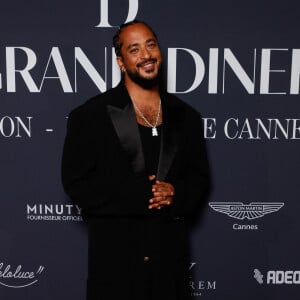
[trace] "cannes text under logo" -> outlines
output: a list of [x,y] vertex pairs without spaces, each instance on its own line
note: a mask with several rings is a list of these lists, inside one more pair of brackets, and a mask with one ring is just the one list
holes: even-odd
[[226,214],[230,217],[237,219],[242,220],[246,219],[251,220],[259,218],[271,213],[276,212],[281,209],[284,205],[284,203],[276,203],[268,202],[270,203],[258,202],[253,202],[247,205],[240,202],[210,202],[209,205],[212,209],[218,212]]

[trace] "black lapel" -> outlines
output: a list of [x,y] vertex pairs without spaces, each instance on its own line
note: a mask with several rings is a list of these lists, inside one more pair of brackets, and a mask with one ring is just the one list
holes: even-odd
[[165,180],[176,154],[178,148],[179,138],[182,130],[183,118],[184,113],[182,111],[182,107],[177,106],[176,103],[172,103],[173,100],[177,102],[177,99],[172,99],[169,94],[164,94],[162,101],[163,123],[161,143],[159,162],[157,174],[157,180]]
[[143,151],[142,144],[134,110],[133,106],[127,91],[124,86],[120,86],[116,88],[116,91],[120,92],[113,96],[117,98],[121,96],[121,99],[113,99],[116,103],[112,105],[107,105],[107,110],[119,139],[123,148],[128,156],[134,172],[139,173],[145,172],[145,163]]

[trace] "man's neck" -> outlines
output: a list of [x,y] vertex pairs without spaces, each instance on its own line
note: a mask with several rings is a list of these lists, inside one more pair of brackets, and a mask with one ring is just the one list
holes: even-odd
[[159,86],[158,84],[150,88],[144,88],[131,80],[126,80],[128,78],[125,78],[125,84],[127,90],[131,98],[136,104],[141,106],[150,105],[157,105],[157,101],[158,103],[160,99],[159,90]]

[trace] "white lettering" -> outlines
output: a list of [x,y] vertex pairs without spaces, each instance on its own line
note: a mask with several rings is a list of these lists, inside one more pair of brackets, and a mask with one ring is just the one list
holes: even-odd
[[216,119],[214,118],[202,118],[203,124],[204,134],[204,138],[207,139],[215,139],[216,137]]
[[271,70],[270,66],[271,62],[271,52],[274,51],[286,51],[289,49],[262,49],[261,58],[261,74],[260,89],[260,93],[263,94],[286,94],[286,92],[270,92],[269,88],[270,86],[269,79],[270,81],[270,73],[275,72],[279,73],[280,72],[285,72],[285,70]]
[[241,120],[234,118],[229,118],[224,125],[224,130],[225,136],[229,139],[243,139],[254,140],[252,139],[260,140],[265,137],[268,140],[276,140],[281,138],[286,139],[292,139],[290,140],[300,139],[300,119],[286,119],[282,120],[276,119],[270,119],[264,120],[257,118],[253,120],[248,119],[248,118]]
[[19,117],[15,117],[17,121],[17,133],[16,137],[23,137],[20,134],[20,127],[22,128],[29,138],[30,136],[31,138],[31,121],[32,117],[26,117],[27,121],[28,121],[27,126],[24,124],[23,120]]
[[289,284],[287,285],[294,284],[300,284],[300,271],[290,271],[292,270],[284,271],[275,271],[271,270],[273,271],[268,271],[267,276],[267,284],[280,284],[278,285],[285,284]]
[[[16,92],[16,73],[19,73],[23,79],[26,84],[28,88],[31,92],[39,92],[39,90],[37,86],[31,76],[29,71],[31,71],[36,64],[37,60],[35,53],[30,49],[26,47],[7,47],[6,50],[6,55],[7,63],[6,61],[7,83],[7,92]],[[16,68],[15,61],[15,54],[16,50],[21,50],[25,53],[27,58],[27,62],[26,66],[22,69],[17,70]]]
[[225,48],[224,51],[223,72],[223,95],[225,91],[225,62],[229,65],[234,73],[238,78],[245,88],[249,94],[254,94],[255,86],[255,76],[256,56],[256,49],[254,49],[253,71],[253,80],[251,80],[247,74],[229,48]]
[[31,137],[31,121],[32,117],[26,117],[27,124],[25,126],[25,121],[24,119],[23,121],[21,117],[14,117],[14,118],[7,116],[5,116],[0,119],[0,134],[5,137],[7,138],[12,136],[20,138],[22,137],[21,132],[22,131],[24,131],[28,137]]
[[[225,136],[229,139],[235,139],[238,135],[238,119],[231,118],[229,119],[225,122],[224,130]],[[234,124],[234,135],[230,135],[229,133],[229,129],[228,129],[231,122],[235,123]]]
[[[169,48],[168,51],[168,81],[167,90],[172,93],[188,93],[194,90],[199,86],[202,81],[204,77],[205,71],[205,66],[203,60],[199,54],[192,50],[185,48]],[[195,65],[195,76],[194,81],[191,86],[187,90],[183,91],[177,91],[176,85],[177,61],[177,56],[178,50],[185,51],[191,55],[194,61]]]
[[248,118],[246,118],[239,135],[238,139],[243,139],[242,135],[245,133],[246,133],[247,139],[254,139],[254,138],[251,128]]
[[102,78],[97,71],[90,61],[80,47],[75,47],[75,92],[77,92],[77,79],[76,81],[77,75],[77,62],[81,63],[80,64],[92,80],[97,87],[101,92],[105,92],[107,88],[106,81],[105,82],[107,75],[107,48],[105,48],[105,80],[102,79]]
[[216,288],[216,281],[210,282],[209,280],[207,283],[207,289],[211,289],[215,290]]
[[[67,93],[71,93],[73,92],[71,84],[68,77],[67,72],[65,67],[58,47],[53,47],[50,54],[42,80],[39,90],[40,91],[41,91],[44,84],[44,80],[47,79],[59,79],[62,86],[64,92]],[[58,76],[46,76],[49,67],[50,61],[53,61]]]
[[[209,54],[210,52],[209,59],[209,72],[208,89],[208,93],[211,94],[217,94],[218,88],[218,55],[219,51],[218,48],[211,48]],[[224,86],[223,84],[223,88],[224,90]]]
[[37,212],[37,207],[35,204],[33,207],[29,207],[31,206],[27,204],[27,214],[31,214],[32,213],[36,214]]
[[233,229],[236,230],[258,230],[258,225],[252,225],[254,224],[250,225],[246,224],[239,225],[241,224],[233,224]]
[[299,90],[300,72],[300,49],[293,49],[292,54],[292,59],[291,74],[290,93],[291,94],[299,94]]
[[[216,94],[220,92],[224,94],[230,82],[227,78],[230,71],[235,75],[247,93],[254,96],[256,86],[259,93],[265,95],[279,94],[284,95],[288,94],[282,86],[279,91],[271,91],[270,82],[274,75],[279,77],[278,73],[286,73],[288,68],[277,69],[272,68],[271,55],[285,55],[290,52],[291,58],[289,92],[292,96],[300,93],[300,49],[260,49],[261,61],[257,60],[258,49],[253,49],[251,53],[251,71],[245,69],[230,48],[208,48],[208,62],[203,60],[201,54],[192,49],[184,48],[168,48],[167,69],[167,90],[172,93],[186,94],[194,91],[207,80],[207,85],[208,94]],[[45,88],[46,80],[56,80],[64,93],[77,93],[80,78],[79,69],[84,71],[100,92],[106,91],[108,87],[108,71],[111,67],[111,86],[115,87],[121,80],[121,74],[117,64],[114,49],[111,47],[111,61],[107,47],[103,48],[104,54],[103,71],[97,70],[93,63],[79,46],[73,48],[74,53],[66,53],[65,56],[73,56],[73,65],[63,60],[64,53],[57,47],[52,47],[45,66],[38,66],[38,57],[34,50],[27,47],[6,47],[6,74],[0,74],[0,91],[3,87],[1,81],[6,80],[7,93],[15,93],[22,84],[32,93],[42,92]],[[195,71],[192,71],[191,77],[183,78],[184,88],[179,89],[177,74],[180,62],[179,55],[186,55],[195,67]],[[235,138],[236,133],[232,127],[229,132],[230,139],[243,138],[246,134],[251,140],[251,134],[255,137],[255,131],[249,132],[244,132],[241,138],[239,133]],[[270,128],[261,124],[259,130],[266,136],[270,135]],[[36,69],[43,69],[43,76],[37,78],[41,72],[33,71]],[[222,82],[222,91],[219,91],[218,82]],[[101,5],[105,6],[109,0],[103,0]],[[134,5],[131,0],[130,9],[132,13]],[[257,82],[256,75],[258,69],[260,73]],[[69,76],[74,70],[74,80]],[[101,27],[105,25],[105,17],[103,20]],[[55,74],[50,73],[53,68]],[[299,135],[297,128],[295,135]],[[208,73],[205,78],[206,69]]]
[[[15,270],[11,270],[11,265],[6,265],[8,266],[4,267],[4,262],[0,263],[0,278],[7,279],[31,279],[35,278],[36,275],[35,272],[26,272],[22,270],[22,265],[18,265],[16,269]],[[43,270],[45,268],[41,266],[38,270],[39,275]]]
[[292,127],[293,131],[291,140],[292,139],[300,139],[300,119],[293,119],[292,121],[293,125]]
[[[0,124],[0,130],[1,134],[5,137],[11,137],[13,135],[15,127],[13,119],[7,116],[6,116],[2,118],[1,117]],[[8,128],[7,132],[6,130],[6,133],[4,127]],[[5,125],[7,126],[4,126]]]
[[116,56],[114,48],[112,48],[112,86],[113,88],[117,86],[119,83],[121,79],[121,72],[119,67],[117,63]]
[[[110,0],[100,0],[100,21],[98,25],[95,27],[102,27],[104,28],[109,27],[113,27],[115,26],[110,25],[109,20],[108,5],[108,1]],[[127,18],[125,22],[124,23],[130,22],[130,21],[134,20],[138,12],[138,0],[129,0],[129,8]]]

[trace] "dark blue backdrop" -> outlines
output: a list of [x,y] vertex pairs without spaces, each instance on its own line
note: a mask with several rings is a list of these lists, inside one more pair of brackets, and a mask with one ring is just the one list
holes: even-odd
[[[195,299],[218,299],[222,300],[249,299],[295,300],[299,298],[300,268],[299,173],[300,106],[299,91],[300,74],[299,7],[295,1],[200,1],[92,0],[87,3],[82,1],[21,1],[11,0],[1,2],[0,17],[0,137],[1,148],[0,229],[0,298],[5,300],[64,299],[84,300],[87,258],[86,231],[80,215],[80,208],[73,205],[63,192],[60,180],[60,162],[68,112],[89,98],[117,84],[120,74],[115,64],[111,40],[118,24],[136,17],[150,23],[158,35],[164,55],[165,73],[169,91],[175,93],[202,113],[213,181],[213,188],[204,212],[192,235],[193,259],[188,267],[194,275],[190,284]],[[123,294],[118,289],[119,278],[117,269],[114,293]]]

